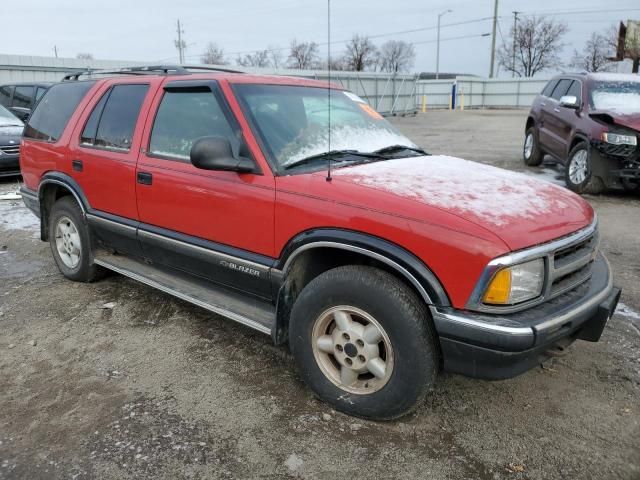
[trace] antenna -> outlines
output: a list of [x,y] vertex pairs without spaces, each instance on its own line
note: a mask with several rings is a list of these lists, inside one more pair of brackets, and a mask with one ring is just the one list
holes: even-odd
[[[331,78],[331,36],[330,13],[330,0],[327,0],[327,31],[328,35],[327,52],[327,58],[328,82],[327,89],[328,111],[328,152],[331,152],[331,84],[330,86]],[[326,181],[330,183],[332,179],[331,174],[331,158],[329,155],[328,164],[328,168]]]

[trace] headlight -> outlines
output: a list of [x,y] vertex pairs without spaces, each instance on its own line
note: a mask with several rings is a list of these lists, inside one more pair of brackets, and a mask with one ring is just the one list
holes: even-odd
[[524,263],[500,269],[495,273],[486,290],[483,297],[484,304],[503,305],[508,305],[517,304],[538,297],[542,292],[544,281],[544,260],[541,258]]
[[637,146],[637,140],[636,136],[632,135],[625,135],[607,132],[603,132],[602,137],[603,141],[611,144],[618,145],[628,145]]

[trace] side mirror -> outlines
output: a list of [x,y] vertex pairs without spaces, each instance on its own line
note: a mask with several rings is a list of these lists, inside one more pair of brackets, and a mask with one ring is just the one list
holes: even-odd
[[570,95],[566,95],[561,97],[559,101],[559,105],[562,107],[573,109],[578,109],[579,107],[578,100],[576,96]]
[[243,157],[236,158],[233,153],[231,145],[227,138],[214,136],[208,136],[197,139],[193,144],[190,151],[190,159],[192,164],[197,168],[208,170],[231,171],[235,171],[239,173],[255,172],[255,163],[250,159]]

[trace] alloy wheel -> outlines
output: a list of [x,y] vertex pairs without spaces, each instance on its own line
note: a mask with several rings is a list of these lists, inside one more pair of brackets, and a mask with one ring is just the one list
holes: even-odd
[[345,391],[356,394],[369,394],[379,390],[389,381],[394,367],[393,350],[388,336],[378,321],[365,311],[352,306],[343,306],[331,307],[321,314],[315,321],[312,333],[312,345],[314,357],[323,374],[335,385]]
[[570,161],[569,170],[569,178],[573,184],[578,185],[582,184],[585,180],[587,176],[588,168],[588,160],[587,151],[582,149],[576,152]]
[[79,264],[81,252],[81,242],[78,230],[72,220],[65,216],[61,216],[57,223],[55,230],[55,238],[56,248],[60,258],[66,267],[74,269]]

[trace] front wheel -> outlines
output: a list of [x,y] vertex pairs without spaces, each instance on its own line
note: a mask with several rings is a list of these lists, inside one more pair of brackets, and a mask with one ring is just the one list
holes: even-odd
[[347,414],[378,420],[392,419],[408,413],[423,400],[436,378],[439,362],[439,352],[433,327],[427,309],[414,292],[393,276],[375,268],[359,266],[346,266],[333,269],[318,276],[305,287],[296,301],[292,310],[289,334],[290,347],[303,380],[321,399]]
[[594,159],[586,143],[582,142],[576,145],[570,152],[565,169],[565,181],[568,188],[577,193],[598,194],[604,190],[604,182],[600,177],[593,174],[593,165]]

